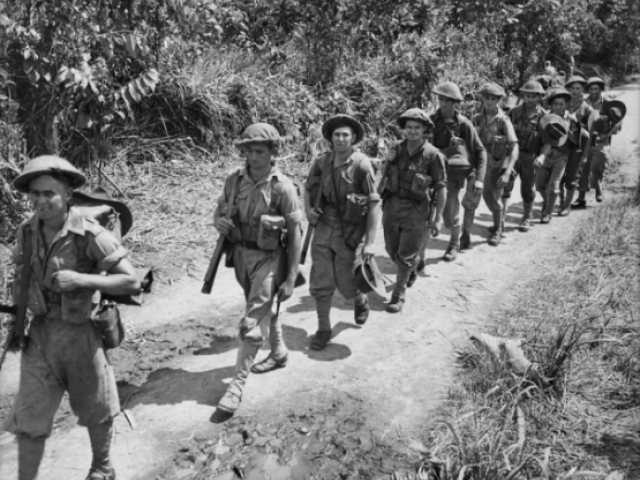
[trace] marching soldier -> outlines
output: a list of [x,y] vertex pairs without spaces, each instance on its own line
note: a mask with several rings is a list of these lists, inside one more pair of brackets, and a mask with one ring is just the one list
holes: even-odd
[[[598,135],[597,138],[592,138],[586,162],[582,170],[579,185],[579,195],[577,200],[573,205],[574,208],[586,208],[586,194],[592,186],[596,190],[596,202],[602,202],[604,197],[602,189],[602,183],[606,166],[609,160],[610,151],[611,136],[620,131],[622,117],[615,128],[608,132]],[[612,99],[605,92],[605,84],[604,80],[598,77],[591,77],[587,82],[588,97],[586,98],[586,102],[593,110],[602,112],[604,103]]]
[[[433,135],[433,143],[447,158],[447,194],[443,215],[445,227],[449,228],[451,233],[450,241],[443,258],[447,261],[455,260],[460,249],[470,248],[470,230],[473,224],[475,212],[481,200],[487,161],[487,154],[471,121],[456,111],[456,107],[463,99],[459,87],[451,82],[444,82],[432,90],[437,96],[439,108],[430,118],[434,124]],[[461,235],[460,208],[460,191],[467,186],[462,202],[464,216]]]
[[540,120],[540,127],[543,143],[540,155],[535,159],[535,164],[538,169],[536,173],[536,187],[543,197],[543,208],[540,223],[546,224],[550,222],[560,190],[560,185],[567,163],[569,155],[578,149],[582,138],[580,125],[575,116],[566,111],[566,106],[571,99],[571,94],[563,88],[553,89],[549,94],[548,99],[552,111]]
[[[228,177],[215,214],[215,228],[232,242],[232,256],[236,279],[243,288],[246,300],[245,313],[240,323],[239,344],[235,375],[226,392],[218,404],[218,409],[231,413],[236,411],[241,401],[244,386],[250,373],[265,373],[285,366],[288,359],[288,352],[282,336],[282,329],[277,315],[272,314],[273,301],[277,298],[278,303],[286,301],[292,295],[297,274],[301,248],[301,235],[300,224],[302,217],[295,186],[275,165],[274,158],[282,138],[273,126],[263,123],[255,123],[246,128],[236,146],[241,148],[247,164]],[[258,351],[267,338],[272,351],[266,359],[252,366]],[[222,214],[227,211],[231,211],[231,219]]]
[[386,250],[389,256],[398,267],[396,285],[386,311],[392,313],[401,312],[405,299],[405,293],[410,276],[414,275],[425,234],[425,226],[430,216],[430,199],[437,194],[436,214],[433,223],[427,225],[436,236],[442,227],[442,214],[446,200],[446,174],[445,157],[425,139],[427,130],[434,126],[427,113],[418,108],[412,108],[403,113],[398,120],[399,127],[405,130],[406,139],[394,146],[386,159],[382,178],[379,189],[383,199],[383,226]]
[[354,299],[354,321],[361,326],[367,321],[369,313],[368,297],[357,289],[354,278],[354,267],[358,254],[365,259],[373,257],[373,245],[380,215],[379,196],[375,187],[375,176],[369,157],[353,149],[364,137],[364,127],[355,119],[347,115],[337,115],[328,119],[322,126],[323,137],[332,144],[332,150],[318,157],[312,165],[305,187],[305,208],[309,222],[316,225],[311,249],[312,263],[310,278],[310,293],[315,298],[318,321],[318,329],[309,346],[316,350],[324,349],[332,336],[330,313],[333,295],[336,287],[346,299]]
[[[113,371],[106,355],[101,333],[90,319],[95,291],[116,295],[139,294],[140,285],[132,266],[126,258],[127,252],[112,235],[92,220],[84,218],[76,207],[70,206],[73,190],[86,182],[85,176],[65,160],[55,156],[41,156],[30,161],[14,182],[16,189],[29,195],[34,215],[19,227],[17,244],[14,254],[16,273],[14,284],[14,298],[17,303],[25,302],[33,316],[28,333],[28,342],[22,353],[19,390],[12,410],[3,428],[17,436],[18,446],[19,480],[36,479],[44,451],[45,441],[51,434],[55,414],[65,391],[80,425],[87,427],[94,459],[86,480],[114,480],[116,476],[110,457],[110,449],[114,436],[113,418],[121,411]],[[20,291],[21,278],[30,274],[28,292]]]
[[504,89],[493,82],[482,86],[479,92],[482,96],[482,111],[473,118],[473,124],[488,154],[487,168],[483,193],[483,197],[493,216],[493,227],[488,241],[489,245],[496,246],[501,242],[504,226],[504,216],[506,212],[506,202],[503,198],[504,187],[510,183],[512,171],[519,154],[518,141],[512,124],[508,116],[498,107],[498,103],[505,95]]
[[[581,142],[586,148],[588,139],[588,128],[587,123],[593,109],[584,99],[583,97],[587,82],[583,77],[577,75],[570,78],[565,85],[566,89],[571,93],[571,98],[566,107],[567,111],[575,116],[581,127],[581,133],[584,137]],[[564,198],[560,206],[559,216],[565,216],[569,215],[576,189],[578,189],[582,170],[587,158],[581,147],[573,151],[569,155],[561,187],[565,190]]]
[[[514,168],[520,178],[520,188],[523,205],[523,215],[518,228],[522,232],[528,231],[531,227],[531,216],[536,193],[535,188],[535,173],[534,160],[540,149],[540,135],[538,131],[539,121],[546,112],[541,105],[543,97],[546,93],[539,81],[531,80],[524,84],[519,90],[524,102],[510,110],[509,116],[518,139],[518,151],[519,155]],[[505,195],[509,198],[514,186],[514,178],[512,177],[509,184],[505,188]]]

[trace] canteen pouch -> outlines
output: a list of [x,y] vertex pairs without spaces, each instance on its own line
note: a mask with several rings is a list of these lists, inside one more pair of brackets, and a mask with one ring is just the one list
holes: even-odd
[[364,221],[368,212],[368,207],[369,199],[368,195],[355,193],[349,193],[346,200],[345,223],[352,225],[358,225]]
[[504,159],[506,155],[507,151],[507,140],[506,136],[500,135],[494,135],[491,142],[491,153],[493,158],[500,161]]
[[112,349],[117,347],[121,344],[125,337],[125,333],[118,308],[116,303],[108,300],[102,300],[92,321],[98,330],[102,338],[105,349]]
[[270,251],[271,250],[276,250],[281,244],[280,240],[283,231],[283,227],[285,220],[283,216],[265,215],[261,215],[259,222],[257,240],[258,247],[262,250]]
[[472,173],[473,168],[469,161],[467,150],[465,145],[453,145],[441,151],[447,159],[447,180],[454,182],[459,182],[465,180]]

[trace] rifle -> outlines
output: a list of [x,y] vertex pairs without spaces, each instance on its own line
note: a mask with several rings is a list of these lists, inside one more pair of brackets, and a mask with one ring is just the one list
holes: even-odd
[[[212,256],[204,279],[204,283],[201,292],[204,294],[210,294],[212,290],[213,285],[218,268],[223,254],[228,253],[231,244],[225,235],[221,235],[218,239],[214,252]],[[224,216],[227,218],[231,217],[236,194],[237,182],[233,180],[231,187],[230,195],[229,195]]]
[[2,312],[15,315],[15,321],[12,328],[9,329],[7,339],[0,355],[0,369],[7,354],[12,345],[16,345],[20,348],[24,347],[26,343],[24,335],[24,323],[26,315],[31,273],[31,254],[32,250],[31,239],[31,233],[30,228],[26,227],[22,229],[24,235],[23,240],[23,252],[22,256],[23,260],[22,274],[20,280],[20,287],[18,303],[12,306],[2,305]]
[[427,221],[426,231],[424,235],[422,244],[419,256],[419,260],[423,262],[425,255],[429,240],[431,237],[431,229],[429,226],[435,219],[436,213],[437,193],[434,189],[429,205],[429,213]]
[[[315,212],[318,212],[322,199],[323,190],[324,186],[324,180],[327,174],[327,170],[331,169],[332,163],[325,161],[320,183],[318,189],[314,203],[313,207]],[[303,265],[305,263],[313,233],[316,227],[317,226],[309,223],[308,228],[302,250],[301,252],[300,265]]]

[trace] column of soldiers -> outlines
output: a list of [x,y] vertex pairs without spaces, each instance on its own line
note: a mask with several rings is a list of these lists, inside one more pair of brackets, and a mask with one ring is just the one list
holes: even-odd
[[[611,135],[618,131],[626,110],[624,104],[606,98],[602,79],[572,76],[564,86],[546,90],[534,79],[520,87],[521,103],[507,114],[498,106],[505,93],[501,86],[491,83],[480,87],[481,109],[471,120],[458,111],[463,98],[458,86],[448,81],[434,88],[439,108],[431,115],[419,108],[410,108],[396,119],[406,138],[391,146],[377,177],[371,160],[355,147],[365,136],[364,126],[350,115],[337,115],[326,120],[321,130],[332,149],[313,160],[304,189],[304,204],[300,203],[294,183],[277,168],[275,159],[283,139],[273,126],[262,123],[250,125],[237,142],[246,164],[228,176],[215,213],[215,228],[232,243],[227,260],[245,294],[246,305],[240,328],[235,375],[217,408],[232,415],[239,407],[249,374],[269,372],[287,366],[288,354],[277,313],[281,303],[291,297],[299,274],[302,210],[315,230],[311,247],[310,292],[315,301],[318,326],[309,348],[323,350],[332,338],[331,307],[336,288],[346,300],[353,299],[355,324],[364,325],[369,317],[368,291],[380,289],[373,246],[381,217],[386,251],[397,267],[397,278],[386,311],[393,314],[402,311],[408,290],[425,267],[425,252],[430,236],[438,236],[445,226],[451,235],[443,259],[454,262],[460,249],[470,249],[475,212],[483,197],[493,216],[488,245],[498,246],[503,239],[505,218],[515,178],[519,176],[524,211],[518,229],[525,233],[533,226],[533,205],[537,190],[543,198],[540,223],[550,223],[553,214],[566,217],[572,208],[585,208],[588,189],[595,188],[597,202],[603,201],[603,175],[608,159]],[[73,206],[74,191],[86,182],[84,175],[63,159],[49,155],[31,160],[15,182],[15,188],[29,195],[35,214],[19,228],[14,256],[16,271],[14,299],[25,298],[32,317],[27,348],[22,351],[20,388],[4,428],[18,436],[19,480],[35,479],[56,412],[65,390],[80,424],[87,427],[94,457],[87,480],[114,480],[116,476],[110,458],[114,418],[120,410],[114,376],[100,336],[90,319],[95,292],[118,295],[139,293],[140,284],[118,239]],[[271,349],[266,359],[256,362],[257,353],[267,339]],[[32,272],[27,295],[19,291],[27,268]],[[131,215],[124,207],[122,235],[131,227]],[[555,207],[561,192],[565,195],[556,212]]]

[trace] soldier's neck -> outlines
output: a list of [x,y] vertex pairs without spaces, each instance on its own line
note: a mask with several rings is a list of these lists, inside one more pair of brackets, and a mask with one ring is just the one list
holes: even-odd
[[423,145],[424,141],[424,140],[421,139],[417,140],[411,140],[407,139],[407,149],[409,153],[412,153],[419,149]]
[[530,104],[525,102],[525,108],[527,113],[532,113],[537,110],[538,104],[539,103],[532,103]]
[[455,112],[453,109],[446,109],[440,108],[440,112],[445,121],[452,120],[453,120]]
[[351,156],[353,152],[353,148],[349,148],[348,150],[337,152],[339,151],[334,151],[334,161],[339,165],[343,163]]
[[494,109],[484,108],[484,112],[486,116],[491,117],[493,117],[497,115],[498,113],[498,108],[496,107],[492,108]]
[[266,165],[268,166],[260,167],[259,169],[249,168],[248,169],[249,174],[253,181],[257,183],[260,180],[264,178],[270,173],[272,168],[271,164]]

